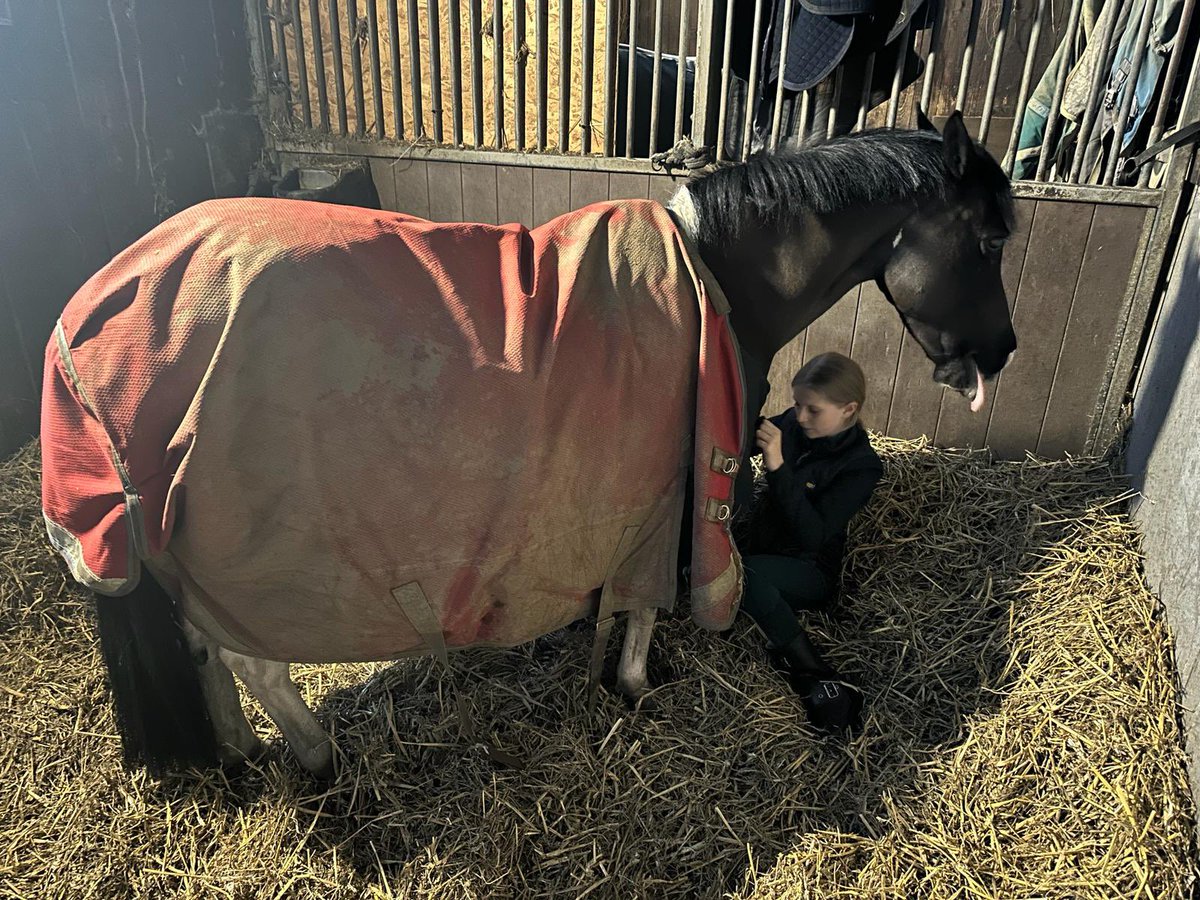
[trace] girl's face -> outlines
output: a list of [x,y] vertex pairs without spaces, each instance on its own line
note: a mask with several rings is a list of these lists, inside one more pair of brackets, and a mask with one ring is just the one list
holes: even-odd
[[832,401],[819,392],[805,386],[795,386],[793,390],[795,401],[795,414],[798,422],[807,437],[812,438],[828,437],[837,434],[851,426],[855,420],[860,405],[855,402],[840,404]]

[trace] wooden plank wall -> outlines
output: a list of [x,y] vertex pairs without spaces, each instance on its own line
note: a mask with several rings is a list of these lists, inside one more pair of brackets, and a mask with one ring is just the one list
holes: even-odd
[[[252,90],[241,0],[216,0],[201,4],[175,0],[145,3],[62,0],[56,3],[12,3],[11,23],[0,24],[0,102],[4,105],[0,133],[0,456],[12,451],[37,431],[43,351],[57,317],[74,291],[114,255],[171,212],[215,195],[209,147],[200,130],[208,111],[247,109]],[[245,170],[236,188],[245,193]]]
[[[1154,212],[1145,208],[1079,202],[1018,200],[1017,229],[1004,256],[1003,273],[1020,345],[1014,359],[990,390],[987,406],[973,415],[963,397],[932,382],[932,366],[873,283],[852,291],[777,356],[770,377],[773,387],[766,408],[775,412],[790,404],[790,377],[804,362],[821,352],[836,350],[854,357],[865,370],[870,388],[864,418],[870,427],[898,437],[927,436],[943,447],[989,447],[1003,458],[1022,458],[1027,451],[1049,457],[1083,452],[1106,378],[1141,235]],[[432,161],[371,159],[373,173],[384,207],[442,221],[520,222],[531,227],[592,201],[625,198],[669,199],[678,183],[666,176]],[[284,153],[284,166],[302,164],[307,157]]]

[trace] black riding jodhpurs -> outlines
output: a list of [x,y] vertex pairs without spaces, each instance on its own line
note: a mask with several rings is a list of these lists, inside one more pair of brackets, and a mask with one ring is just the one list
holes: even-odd
[[[745,587],[741,607],[756,623],[773,646],[781,649],[808,644],[796,613],[803,609],[816,610],[828,608],[835,598],[835,587],[813,560],[779,555],[751,555],[744,559]],[[811,667],[820,667],[819,658],[814,652]]]

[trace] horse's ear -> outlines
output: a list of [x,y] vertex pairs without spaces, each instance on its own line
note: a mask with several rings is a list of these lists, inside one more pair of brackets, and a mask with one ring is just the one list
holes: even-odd
[[926,115],[922,108],[918,105],[917,112],[917,124],[918,130],[927,131],[937,133],[936,127],[930,119]]
[[944,147],[944,160],[947,168],[954,178],[963,178],[972,150],[971,141],[962,118],[961,112],[956,110],[948,119],[942,132]]

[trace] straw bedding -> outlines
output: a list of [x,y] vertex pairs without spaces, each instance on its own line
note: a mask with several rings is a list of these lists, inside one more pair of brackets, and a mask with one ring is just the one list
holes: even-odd
[[[1196,874],[1193,805],[1186,785],[1170,639],[1159,608],[1141,579],[1137,534],[1123,513],[1122,482],[1103,461],[992,463],[983,456],[876,438],[887,472],[871,508],[853,525],[846,606],[831,619],[813,618],[812,632],[838,666],[858,677],[869,698],[865,728],[849,743],[819,738],[767,663],[758,638],[743,620],[724,636],[701,633],[684,619],[657,628],[650,662],[655,709],[631,711],[610,694],[590,716],[583,704],[588,628],[569,629],[512,651],[464,651],[446,678],[430,662],[293,668],[302,693],[337,737],[339,775],[327,786],[306,777],[255,706],[251,720],[273,747],[262,761],[236,777],[195,773],[161,782],[123,772],[86,594],[70,585],[43,537],[38,504],[36,443],[0,465],[0,829],[0,896],[83,897],[749,897],[940,897],[1164,898],[1189,896]],[[525,761],[522,771],[500,767],[463,736],[453,709],[461,693],[488,741]]]

